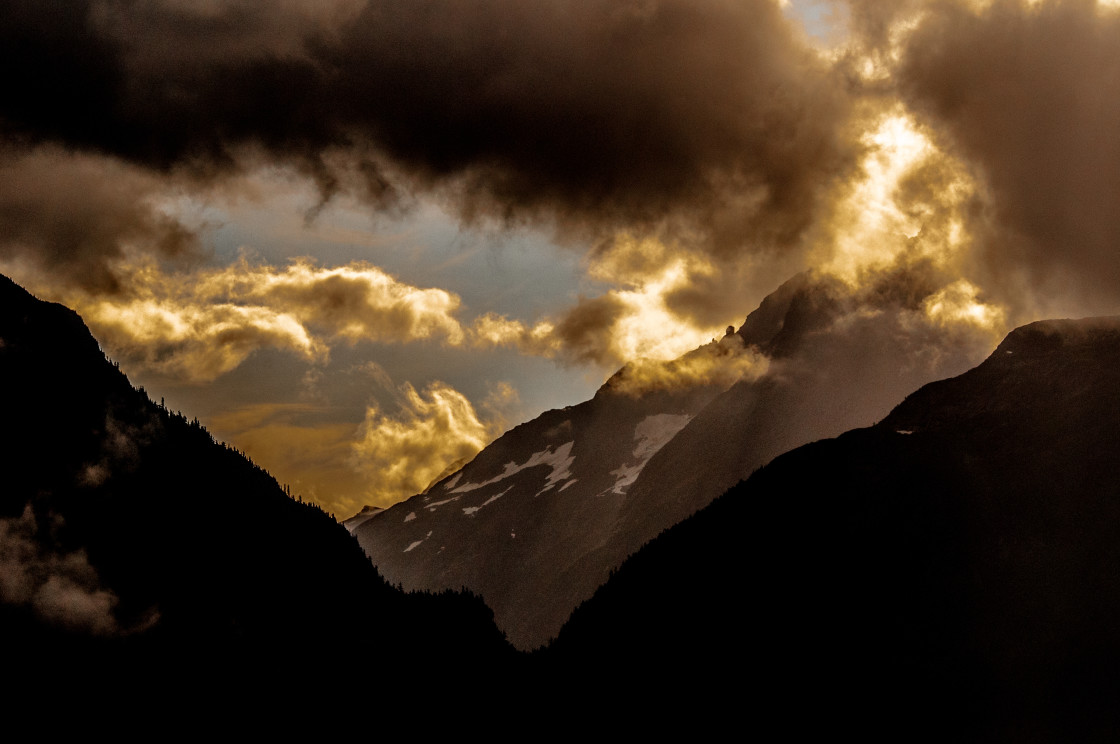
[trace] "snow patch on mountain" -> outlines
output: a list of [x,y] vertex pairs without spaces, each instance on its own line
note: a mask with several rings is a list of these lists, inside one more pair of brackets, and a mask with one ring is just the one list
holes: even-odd
[[403,552],[407,553],[411,551],[420,545],[433,535],[433,531],[428,531],[427,535],[423,539],[416,541],[412,542]]
[[644,462],[637,465],[627,466],[623,466],[610,472],[610,474],[616,476],[617,480],[613,487],[609,491],[620,495],[624,494],[625,490],[635,481],[643,468],[645,464]]
[[690,414],[657,414],[649,416],[637,425],[635,429],[635,439],[639,442],[633,453],[634,456],[647,461],[693,419]]
[[462,508],[465,515],[472,516],[480,510],[490,504],[496,501],[510,491],[513,487],[512,484],[509,488],[499,493],[494,495],[478,506]]
[[[538,452],[533,453],[525,463],[519,464],[512,462],[506,463],[501,474],[481,483],[467,483],[452,489],[451,493],[464,493],[496,483],[528,468],[540,465],[550,465],[553,469],[548,479],[548,483],[543,490],[547,490],[558,483],[571,477],[570,468],[575,459],[570,453],[575,441],[570,441],[559,446],[554,450],[550,447]],[[445,488],[451,485],[450,481]]]
[[450,498],[426,504],[424,508],[426,508],[430,512],[434,512],[437,507],[459,500],[460,496],[457,496]]
[[636,460],[609,472],[616,477],[616,483],[607,491],[622,495],[630,485],[632,485],[653,455],[668,443],[693,418],[690,414],[657,414],[646,417],[635,426],[634,438],[637,443],[632,455]]
[[[539,496],[555,487],[559,483],[572,478],[570,469],[575,459],[573,455],[569,455],[574,442],[569,442],[557,449],[555,461],[552,463],[553,469],[545,486],[533,496]],[[562,489],[574,481],[570,481],[560,488]]]

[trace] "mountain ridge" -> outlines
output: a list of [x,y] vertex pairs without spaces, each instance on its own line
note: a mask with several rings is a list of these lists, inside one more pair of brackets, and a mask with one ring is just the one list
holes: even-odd
[[1012,331],[984,362],[963,374],[918,388],[876,424],[802,446],[778,456],[695,515],[668,529],[626,561],[596,595],[576,609],[555,642],[540,654],[560,677],[592,662],[630,671],[629,681],[652,700],[701,704],[713,693],[658,687],[671,679],[702,679],[715,666],[750,669],[753,678],[767,681],[746,703],[742,695],[725,695],[762,726],[781,722],[799,734],[818,735],[849,727],[874,740],[1108,741],[1120,731],[1114,703],[1120,688],[1120,499],[1115,442],[1120,438],[1120,317],[1036,322]]
[[412,588],[468,587],[485,598],[512,643],[523,650],[539,647],[554,637],[573,608],[609,578],[610,570],[662,530],[696,511],[774,456],[806,442],[874,422],[919,384],[965,370],[975,361],[972,347],[941,354],[917,353],[935,332],[915,333],[931,283],[917,276],[910,294],[871,289],[857,293],[835,278],[804,272],[781,285],[752,311],[738,330],[667,363],[630,363],[609,378],[589,401],[545,414],[508,431],[453,475],[353,529],[372,561],[391,581]]
[[[155,403],[108,360],[78,315],[63,306],[38,300],[6,277],[0,277],[0,419],[10,435],[0,457],[5,483],[0,492],[0,626],[6,630],[5,664],[11,679],[43,681],[64,673],[90,682],[74,692],[98,699],[120,688],[145,699],[167,693],[159,684],[147,688],[144,679],[167,681],[187,670],[202,677],[214,695],[232,694],[237,685],[255,686],[263,694],[295,689],[303,675],[335,674],[349,663],[345,656],[323,650],[377,643],[381,668],[405,681],[430,665],[454,676],[483,656],[497,668],[513,662],[514,653],[492,623],[492,613],[477,597],[456,591],[432,595],[406,595],[384,581],[346,529],[320,508],[291,498],[269,474],[229,446],[218,443],[202,426]],[[34,698],[38,688],[32,685],[11,693]],[[369,687],[365,679],[352,690],[356,697]],[[114,684],[97,684],[99,674]]]

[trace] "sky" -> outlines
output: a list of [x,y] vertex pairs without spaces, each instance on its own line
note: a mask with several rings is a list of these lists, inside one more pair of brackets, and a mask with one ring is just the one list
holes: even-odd
[[860,298],[861,322],[872,322],[882,308],[867,297],[903,297],[909,315],[890,329],[927,355],[967,346],[972,359],[1016,325],[1040,318],[1115,314],[1120,305],[1120,7],[1092,0],[371,0],[0,0],[0,270],[40,297],[73,307],[133,382],[243,451],[300,495],[344,519],[367,504],[386,506],[418,492],[513,425],[587,399],[619,366],[637,359],[668,360],[724,334],[782,282],[802,270],[829,277]]

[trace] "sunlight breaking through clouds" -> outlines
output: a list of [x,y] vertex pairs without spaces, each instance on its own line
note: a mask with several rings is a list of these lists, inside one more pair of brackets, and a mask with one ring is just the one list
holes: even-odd
[[567,361],[614,367],[636,359],[670,360],[723,334],[724,324],[704,324],[673,308],[673,296],[692,287],[698,278],[710,276],[718,272],[712,262],[703,255],[672,247],[654,238],[636,239],[623,233],[615,237],[607,247],[595,253],[588,261],[587,276],[607,286],[606,292],[593,297],[582,297],[561,315],[541,320],[532,325],[493,314],[479,318],[471,331],[478,345],[511,346],[526,354],[560,358]]
[[865,271],[888,266],[901,258],[908,260],[927,258],[942,266],[953,263],[967,246],[963,211],[973,192],[971,181],[959,165],[939,150],[919,129],[911,117],[901,110],[893,110],[882,116],[876,126],[863,137],[868,152],[862,164],[862,174],[835,205],[829,235],[818,248],[818,266],[855,286]]

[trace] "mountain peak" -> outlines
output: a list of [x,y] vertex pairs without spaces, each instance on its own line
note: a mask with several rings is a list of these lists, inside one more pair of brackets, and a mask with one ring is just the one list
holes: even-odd
[[1078,319],[1053,319],[1037,321],[1017,328],[1010,332],[997,348],[993,356],[1020,354],[1042,355],[1052,353],[1059,350],[1070,351],[1098,348],[1104,343],[1120,339],[1120,316],[1103,316]]
[[1091,317],[1077,320],[1067,319],[1045,320],[1024,325],[1010,332],[986,360],[975,368],[957,377],[928,384],[909,396],[884,419],[881,426],[909,432],[954,427],[987,420],[992,416],[1006,418],[1026,402],[1042,398],[1035,406],[1055,416],[1066,415],[1045,400],[1060,400],[1087,407],[1105,404],[1083,391],[1108,389],[1110,383],[1120,383],[1115,372],[1120,366],[1120,317]]

